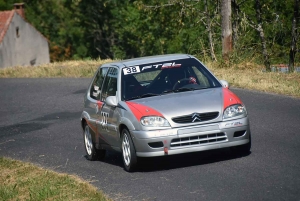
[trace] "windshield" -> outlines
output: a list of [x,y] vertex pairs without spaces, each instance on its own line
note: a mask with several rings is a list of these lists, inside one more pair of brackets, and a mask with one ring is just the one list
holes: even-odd
[[211,74],[200,62],[193,58],[188,59],[174,60],[154,63],[144,64],[143,65],[126,67],[122,69],[122,100],[129,100],[154,96],[162,95],[170,93],[184,92],[184,91],[205,89],[208,88],[221,87],[220,83],[214,78]]

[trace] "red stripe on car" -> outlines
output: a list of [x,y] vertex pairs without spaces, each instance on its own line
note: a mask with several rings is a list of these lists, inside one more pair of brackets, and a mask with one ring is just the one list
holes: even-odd
[[99,130],[97,128],[93,126],[90,122],[86,120],[86,121],[88,125],[96,135],[98,133],[100,138],[106,143],[108,143],[104,137],[102,136],[100,132],[96,132]]
[[99,110],[102,108],[103,102],[102,102],[98,100],[97,103]]
[[223,88],[223,102],[224,100],[223,106],[224,108],[222,109],[224,109],[231,105],[238,104],[242,104],[242,101],[232,92],[228,89],[227,88]]
[[126,102],[126,103],[134,115],[137,119],[139,121],[144,116],[159,116],[163,117],[163,115],[159,112],[152,108],[141,104],[129,101]]
[[93,126],[90,122],[86,120],[86,121],[88,125],[95,134],[97,130],[97,128]]

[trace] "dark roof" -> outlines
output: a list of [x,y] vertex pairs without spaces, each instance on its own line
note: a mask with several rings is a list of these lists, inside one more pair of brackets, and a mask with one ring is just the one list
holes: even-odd
[[12,19],[15,12],[15,10],[11,10],[13,11],[1,11],[0,14],[0,43],[1,43],[6,33],[10,23]]

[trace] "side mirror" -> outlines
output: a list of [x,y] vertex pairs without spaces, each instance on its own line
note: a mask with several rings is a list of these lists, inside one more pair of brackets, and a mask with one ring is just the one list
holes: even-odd
[[220,80],[220,82],[224,88],[230,89],[229,88],[229,83],[228,82],[224,80]]
[[118,105],[116,96],[108,96],[105,101],[105,103],[109,106],[116,107]]

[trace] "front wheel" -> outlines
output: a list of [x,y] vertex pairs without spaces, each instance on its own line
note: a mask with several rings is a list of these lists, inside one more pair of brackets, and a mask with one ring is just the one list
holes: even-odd
[[87,159],[93,161],[98,159],[100,160],[104,159],[106,151],[107,150],[97,150],[94,145],[92,138],[92,135],[91,135],[89,126],[86,123],[84,126],[84,140],[85,148],[87,155]]
[[131,172],[137,167],[137,158],[135,149],[130,135],[128,130],[127,129],[123,129],[122,132],[122,142],[121,149],[122,147],[122,152],[124,167],[126,171]]

